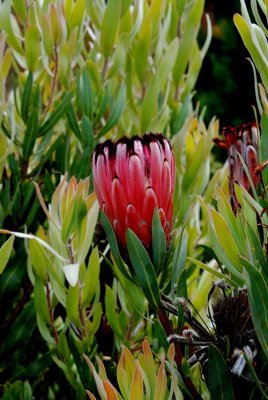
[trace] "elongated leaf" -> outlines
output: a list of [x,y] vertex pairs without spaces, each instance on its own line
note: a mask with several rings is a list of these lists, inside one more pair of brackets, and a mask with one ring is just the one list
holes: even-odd
[[83,141],[85,144],[85,146],[89,146],[91,152],[93,152],[94,146],[94,133],[93,126],[91,122],[88,117],[84,115],[82,118],[81,122],[81,126],[82,130]]
[[98,251],[97,247],[95,247],[90,256],[88,265],[86,273],[84,280],[84,283],[81,302],[82,306],[89,304],[93,297],[97,289],[99,280],[100,264],[99,258]]
[[185,25],[184,30],[180,44],[175,65],[173,72],[173,78],[175,82],[175,85],[179,85],[180,81],[187,66],[188,61],[191,54],[191,50],[200,25],[200,21],[204,6],[204,0],[192,2],[192,6],[185,20]]
[[121,257],[120,254],[116,238],[112,227],[107,217],[104,213],[105,212],[101,211],[101,218],[102,224],[108,239],[115,261],[120,271],[125,277],[131,281],[132,281],[132,278],[126,269],[124,262]]
[[82,72],[82,76],[83,88],[82,92],[84,100],[83,102],[84,106],[84,113],[90,120],[92,117],[92,91],[90,82],[88,74],[86,69],[84,68]]
[[157,102],[158,86],[156,80],[152,78],[149,83],[148,86],[143,102],[140,117],[140,128],[142,132],[144,132],[148,131],[151,122],[157,111]]
[[265,391],[257,376],[257,375],[253,366],[247,355],[244,352],[244,357],[246,361],[246,363],[252,378],[256,386],[260,392],[264,399],[268,400],[268,395]]
[[242,269],[241,264],[238,256],[239,252],[235,243],[235,242],[232,237],[229,229],[225,221],[221,215],[217,212],[215,210],[211,209],[211,216],[213,220],[216,233],[220,244],[224,252],[236,269],[237,268],[240,272]]
[[49,313],[48,306],[45,293],[44,284],[41,279],[37,276],[35,278],[34,295],[34,299],[35,307],[36,311],[41,319],[47,324],[51,323],[50,322],[50,318]]
[[27,78],[22,95],[21,106],[21,114],[24,122],[27,122],[27,120],[29,105],[32,88],[33,82],[33,75],[32,71],[30,71]]
[[129,400],[142,400],[143,398],[143,380],[139,365],[137,364],[135,372],[133,378],[130,390],[130,393]]
[[240,34],[245,45],[250,53],[253,60],[261,76],[264,85],[267,91],[268,89],[268,79],[267,68],[268,62],[265,58],[257,41],[257,39],[253,31],[252,32],[251,24],[244,19],[241,15],[235,14],[234,18],[234,22]]
[[211,345],[208,352],[208,373],[209,387],[211,399],[216,400],[233,400],[234,398],[233,390],[229,371],[225,362],[219,350],[215,346]]
[[167,352],[169,345],[169,343],[167,339],[167,336],[163,327],[159,321],[159,320],[156,319],[154,322],[154,324],[155,334],[159,341],[161,347],[162,346]]
[[80,296],[79,292],[79,288],[78,284],[75,286],[70,286],[67,297],[66,309],[69,320],[74,323],[78,327],[80,326],[79,311],[79,296]]
[[50,351],[39,357],[30,364],[25,367],[21,368],[17,371],[15,375],[12,376],[13,380],[21,379],[25,379],[31,377],[35,377],[38,375],[43,373],[45,369],[49,367],[52,364],[53,360],[52,360]]
[[137,45],[135,50],[136,54],[135,61],[135,65],[138,77],[141,83],[143,84],[145,80],[145,73],[147,65],[147,59],[148,59],[151,40],[152,32],[152,26],[150,18],[148,17],[143,23],[139,32],[137,39]]
[[188,257],[187,259],[194,264],[198,266],[202,269],[216,276],[217,278],[225,280],[234,287],[238,285],[226,275],[223,274],[217,270],[215,270],[204,263],[198,260],[191,257]]
[[163,230],[160,219],[158,209],[155,209],[153,217],[152,226],[152,237],[153,259],[153,265],[156,271],[160,271],[163,266],[165,260],[166,252],[166,242],[164,230]]
[[27,339],[31,336],[32,332],[36,325],[35,321],[36,317],[34,306],[32,301],[27,303],[20,314],[12,325],[12,329],[9,334],[1,344],[0,347],[0,354],[4,353],[8,354],[8,353],[14,346],[18,346],[22,342]]
[[113,291],[110,287],[106,285],[105,296],[105,305],[106,315],[110,326],[115,333],[122,341],[124,340],[124,336],[121,328],[116,310],[117,306],[115,296]]
[[248,225],[247,223],[247,227],[253,248],[255,250],[254,255],[256,256],[256,260],[258,260],[259,264],[263,271],[268,277],[268,265],[266,259],[265,253],[263,249],[262,248],[259,238],[256,234],[254,230],[249,223]]
[[10,257],[13,246],[14,238],[15,236],[12,235],[2,246],[0,249],[0,274],[2,273],[6,266]]
[[146,297],[149,302],[149,304],[157,308],[161,304],[159,288],[153,266],[147,252],[139,239],[134,232],[129,229],[127,231],[127,244],[129,255],[131,262],[136,274],[137,280],[144,293]]
[[252,319],[253,321],[257,336],[264,352],[268,359],[268,278],[263,271],[263,273],[254,265],[244,258],[242,256],[241,259],[245,268],[245,276],[247,284],[249,301],[251,312]]
[[70,103],[73,94],[69,93],[64,95],[62,101],[61,101],[59,106],[54,110],[50,116],[44,123],[41,127],[39,132],[39,136],[42,136],[49,132],[57,123],[62,117],[65,113]]
[[82,136],[80,130],[75,113],[73,107],[71,103],[70,102],[66,108],[66,114],[68,122],[70,126],[77,138],[81,141]]
[[126,87],[124,86],[123,85],[119,92],[117,101],[115,102],[108,119],[105,125],[100,132],[97,137],[97,139],[101,138],[104,134],[108,132],[118,121],[120,117],[123,110],[124,104],[125,106],[126,92]]
[[115,41],[119,25],[121,9],[121,0],[109,0],[105,10],[101,27],[101,45],[104,57],[107,58],[111,55]]
[[25,132],[25,134],[22,148],[23,152],[23,156],[24,160],[26,160],[31,156],[36,139],[38,135],[38,113],[36,108],[35,107],[32,111],[28,121],[27,128]]
[[25,36],[25,53],[27,64],[28,67],[30,71],[34,71],[36,68],[37,64],[39,60],[40,49],[39,38],[39,31],[36,25],[29,25],[26,31]]
[[94,118],[94,122],[97,123],[102,119],[100,118],[102,118],[107,106],[109,98],[109,95],[107,86],[106,86],[103,94],[102,95],[98,111],[96,117]]

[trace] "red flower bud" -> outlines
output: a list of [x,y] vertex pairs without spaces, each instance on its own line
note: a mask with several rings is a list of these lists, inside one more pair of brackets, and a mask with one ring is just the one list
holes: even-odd
[[222,140],[215,138],[213,142],[223,149],[228,150],[229,178],[229,188],[232,207],[235,213],[240,206],[235,194],[234,183],[238,183],[243,186],[251,194],[251,189],[249,180],[247,176],[240,158],[238,152],[247,166],[247,167],[254,186],[256,189],[261,179],[258,151],[258,137],[257,128],[255,123],[246,123],[248,124],[243,124],[235,128],[229,126],[224,128],[223,133],[224,139]]
[[109,140],[97,146],[93,155],[93,171],[95,192],[101,208],[109,219],[114,229],[118,241],[121,246],[126,247],[126,229],[131,228],[149,250],[152,239],[152,220],[154,209],[158,208],[161,221],[165,234],[167,242],[169,242],[172,225],[173,197],[175,178],[175,165],[174,156],[170,144],[166,138],[160,134],[154,134],[150,133],[141,137],[123,138],[114,143]]

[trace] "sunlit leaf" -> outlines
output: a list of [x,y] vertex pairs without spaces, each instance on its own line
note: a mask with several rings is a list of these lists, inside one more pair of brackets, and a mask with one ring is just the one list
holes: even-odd
[[1,246],[0,251],[0,274],[2,273],[6,266],[10,257],[13,246],[14,241],[14,237],[13,235]]

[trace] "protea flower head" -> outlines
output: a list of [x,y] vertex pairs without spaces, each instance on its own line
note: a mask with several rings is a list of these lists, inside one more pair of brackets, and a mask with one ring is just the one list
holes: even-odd
[[235,194],[234,184],[238,183],[244,187],[251,194],[251,188],[250,183],[238,153],[240,154],[248,169],[253,184],[256,189],[261,180],[261,172],[262,168],[259,164],[259,152],[258,133],[256,124],[254,123],[246,123],[236,127],[227,126],[223,130],[224,139],[215,138],[214,143],[220,147],[228,151],[229,177],[229,188],[232,207],[235,212],[239,208],[239,204]]
[[149,250],[152,239],[152,219],[155,208],[159,209],[160,220],[165,233],[167,242],[169,242],[172,225],[173,197],[175,178],[175,167],[174,156],[169,142],[163,135],[150,133],[142,137],[122,138],[115,142],[109,140],[97,146],[93,155],[93,170],[95,191],[101,208],[110,220],[116,235],[119,245],[126,247],[126,229],[131,228]]

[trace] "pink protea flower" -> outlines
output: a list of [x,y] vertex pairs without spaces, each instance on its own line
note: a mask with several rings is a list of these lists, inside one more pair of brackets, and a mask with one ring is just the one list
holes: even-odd
[[123,138],[114,143],[109,140],[97,146],[93,155],[93,171],[95,192],[101,208],[109,219],[114,229],[118,241],[121,246],[126,247],[126,229],[131,228],[149,250],[152,239],[152,220],[154,209],[158,208],[162,226],[164,230],[167,242],[169,242],[172,225],[173,197],[175,178],[175,167],[174,156],[169,142],[163,135],[150,133],[141,137]]

